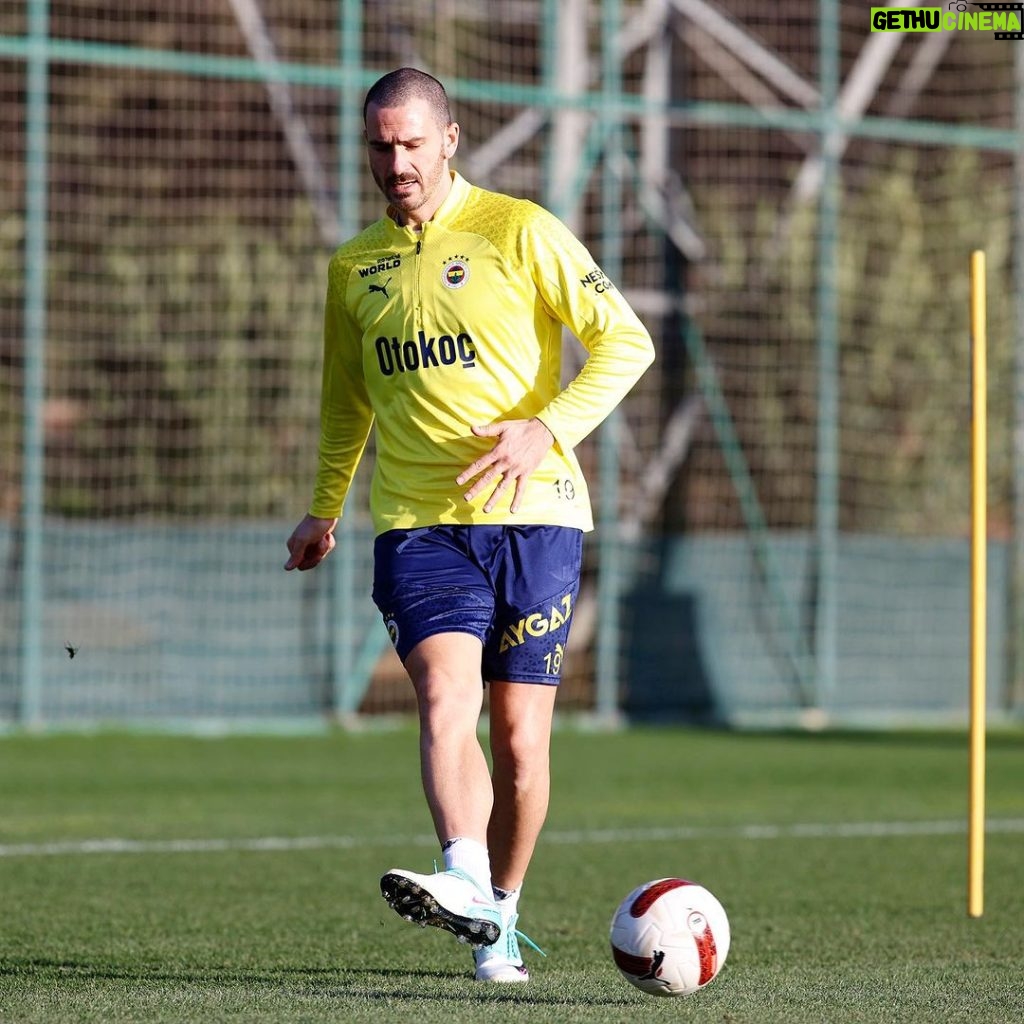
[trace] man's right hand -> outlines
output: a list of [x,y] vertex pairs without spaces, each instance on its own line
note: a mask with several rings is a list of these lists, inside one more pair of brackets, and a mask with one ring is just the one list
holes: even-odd
[[304,571],[316,567],[334,548],[336,543],[333,533],[339,519],[324,519],[306,515],[293,532],[287,542],[289,557],[283,568],[287,571],[297,569]]

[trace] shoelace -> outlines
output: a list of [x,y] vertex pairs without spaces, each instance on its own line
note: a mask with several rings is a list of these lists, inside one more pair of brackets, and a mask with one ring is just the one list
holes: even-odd
[[542,956],[546,958],[547,956],[546,952],[541,949],[531,938],[521,931],[517,929],[513,929],[515,935],[518,940],[522,940],[527,945]]
[[[518,929],[514,928],[513,932],[517,939],[520,940],[543,957],[546,958],[547,956],[546,952],[527,935]],[[436,858],[433,861],[433,867],[435,874],[439,870]]]

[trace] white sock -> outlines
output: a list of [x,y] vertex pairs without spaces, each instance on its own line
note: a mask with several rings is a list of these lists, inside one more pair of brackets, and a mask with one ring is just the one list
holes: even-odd
[[457,868],[469,875],[484,893],[491,893],[492,889],[489,858],[486,846],[472,839],[461,837],[456,837],[447,841],[442,847],[445,869]]
[[515,889],[510,891],[500,890],[492,885],[492,889],[497,903],[507,917],[516,914],[520,895],[521,889]]

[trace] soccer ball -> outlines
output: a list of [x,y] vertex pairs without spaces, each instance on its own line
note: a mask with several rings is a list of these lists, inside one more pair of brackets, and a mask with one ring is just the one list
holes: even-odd
[[671,997],[688,995],[706,986],[719,972],[727,957],[731,934],[726,912],[716,897],[707,889],[695,883],[678,878],[664,878],[645,883],[632,891],[620,904],[611,922],[610,939],[614,962],[626,980],[648,994]]

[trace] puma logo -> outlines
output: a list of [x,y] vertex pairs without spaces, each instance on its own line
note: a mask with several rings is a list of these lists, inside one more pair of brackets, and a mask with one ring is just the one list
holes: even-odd
[[386,301],[389,297],[387,289],[392,279],[390,277],[381,285],[371,283],[368,287],[369,293],[380,292],[384,297]]
[[651,966],[647,973],[639,976],[638,980],[654,980],[661,981],[658,977],[664,960],[666,955],[664,951],[654,950]]

